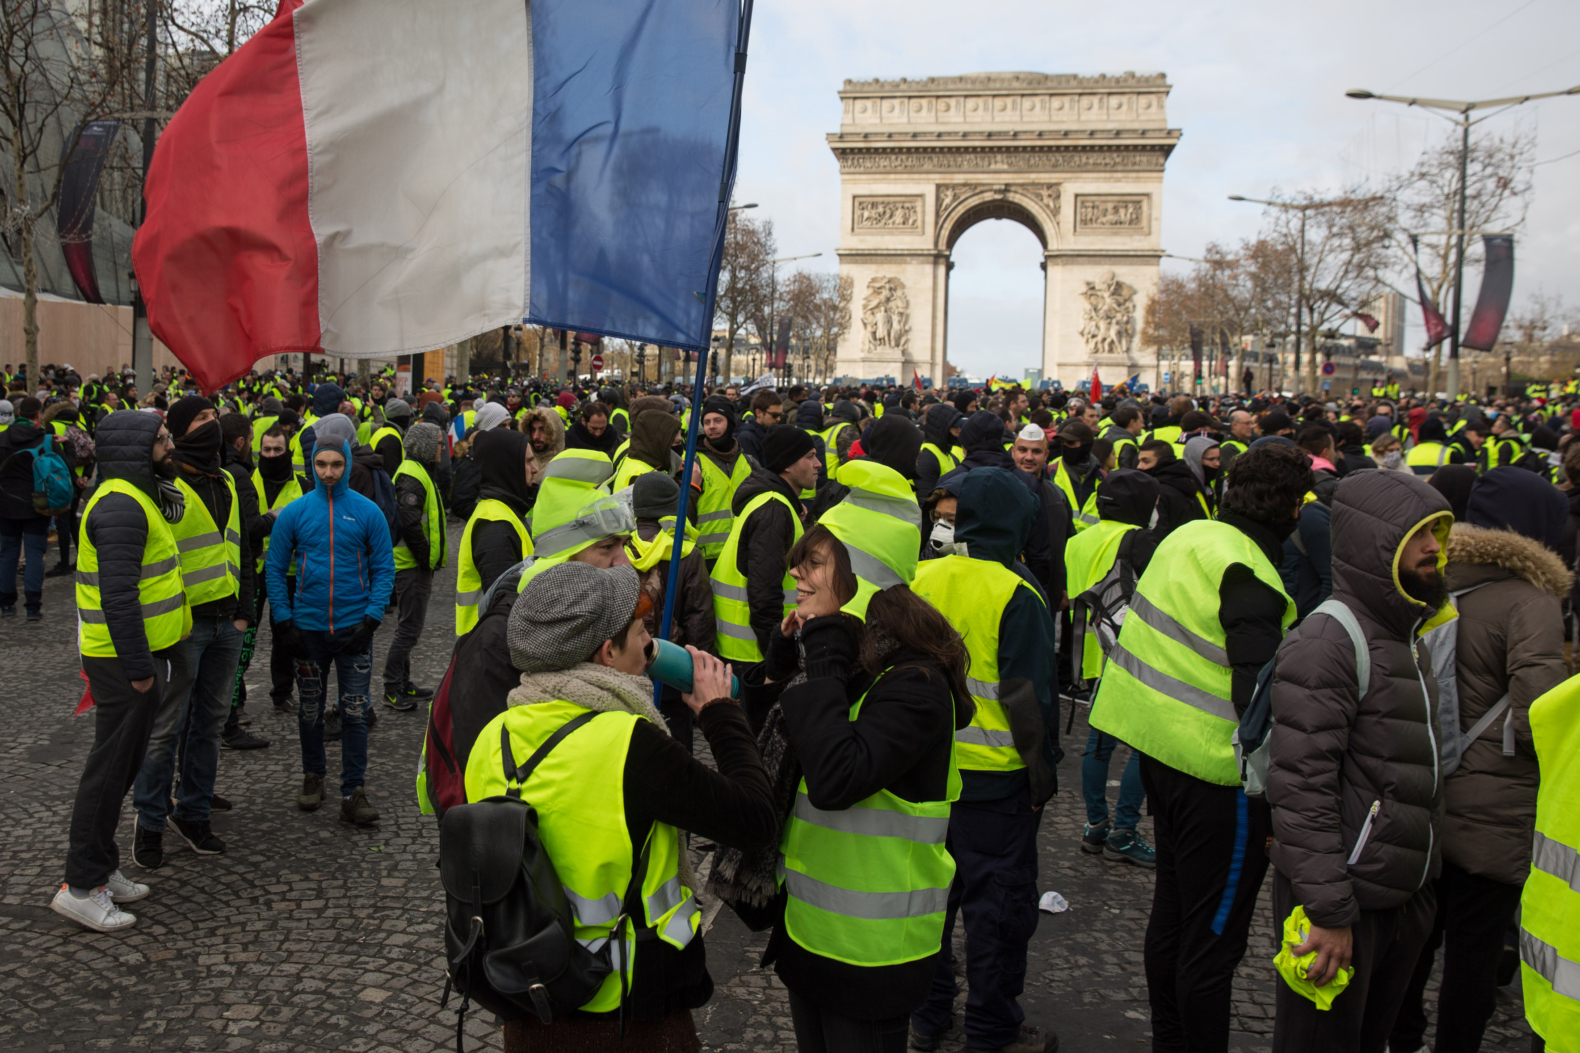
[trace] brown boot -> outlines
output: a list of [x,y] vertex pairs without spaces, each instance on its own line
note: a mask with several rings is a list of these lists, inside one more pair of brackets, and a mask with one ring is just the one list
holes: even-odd
[[358,786],[349,798],[342,799],[340,817],[342,821],[358,825],[366,825],[376,822],[379,818],[379,814],[369,801],[363,787]]
[[311,812],[317,810],[324,800],[323,783],[323,776],[306,772],[298,799],[298,807],[305,812]]

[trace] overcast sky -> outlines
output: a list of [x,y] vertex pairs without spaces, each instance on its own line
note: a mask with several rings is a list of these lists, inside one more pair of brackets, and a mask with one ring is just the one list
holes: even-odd
[[[1449,124],[1418,109],[1344,98],[1348,88],[1449,99],[1479,99],[1563,89],[1580,84],[1580,5],[1571,0],[1504,0],[1500,3],[1332,0],[1322,3],[1050,3],[1045,0],[976,0],[968,4],[935,0],[804,0],[755,5],[736,201],[760,203],[755,215],[774,219],[780,254],[824,253],[802,265],[837,270],[840,174],[823,136],[839,129],[839,90],[845,79],[923,77],[994,71],[1077,73],[1164,72],[1170,80],[1169,124],[1183,133],[1165,172],[1161,223],[1165,250],[1193,257],[1212,239],[1232,244],[1255,234],[1262,218],[1258,206],[1227,202],[1227,194],[1267,197],[1273,189],[1331,191],[1360,178],[1378,180],[1411,164],[1428,142],[1455,132]],[[968,372],[1012,374],[1040,363],[1042,295],[1038,242],[1027,230],[1007,220],[973,227],[957,244],[951,286],[949,358]],[[1527,104],[1482,126],[1508,131],[1516,121],[1537,133],[1537,162],[1576,155],[1536,167],[1533,207],[1516,248],[1515,306],[1539,286],[1580,305],[1580,99],[1580,95]],[[1475,279],[1467,282],[1466,301],[1474,303]],[[1422,341],[1418,318],[1409,345]],[[1164,259],[1165,269],[1190,266]]]

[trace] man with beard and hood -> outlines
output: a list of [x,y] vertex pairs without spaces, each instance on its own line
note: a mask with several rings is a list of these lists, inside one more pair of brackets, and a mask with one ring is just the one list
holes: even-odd
[[756,464],[742,450],[734,435],[737,426],[734,403],[721,396],[712,396],[704,402],[701,440],[697,448],[703,483],[702,493],[697,498],[695,520],[698,532],[696,541],[710,567],[724,547],[735,518],[731,506],[736,492],[749,476]]
[[1089,724],[1140,751],[1142,780],[1153,811],[1157,871],[1143,957],[1157,1049],[1227,1049],[1234,972],[1244,954],[1261,883],[1268,863],[1262,848],[1272,828],[1267,805],[1244,795],[1232,743],[1240,715],[1252,700],[1261,670],[1275,653],[1296,612],[1277,575],[1283,544],[1313,479],[1305,454],[1285,445],[1252,447],[1232,464],[1219,520],[1188,522],[1161,540],[1137,586],[1095,696]]
[[1448,601],[1443,569],[1452,517],[1446,500],[1423,480],[1402,473],[1362,472],[1340,481],[1333,502],[1333,604],[1295,629],[1277,655],[1271,697],[1273,721],[1265,798],[1271,808],[1274,923],[1287,934],[1293,912],[1303,939],[1290,950],[1296,958],[1314,954],[1305,969],[1306,980],[1319,991],[1346,969],[1354,970],[1342,994],[1323,1012],[1311,995],[1277,984],[1273,1050],[1383,1050],[1434,918],[1433,880],[1441,870],[1442,780],[1436,724],[1438,689],[1428,644],[1418,639],[1421,629]]
[[828,425],[819,433],[825,444],[824,455],[826,474],[831,477],[839,465],[849,460],[851,447],[860,439],[860,414],[855,404],[844,399],[835,402],[824,421]]
[[923,441],[917,459],[915,474],[918,494],[924,497],[937,488],[938,480],[958,467],[959,462],[950,451],[956,447],[965,419],[950,403],[942,403],[928,408],[924,416]]
[[500,575],[534,552],[525,524],[533,503],[537,466],[529,439],[520,432],[498,429],[479,435],[471,451],[472,460],[478,465],[481,480],[479,499],[466,524],[457,555],[456,608],[456,636],[464,635],[478,623],[480,600]]
[[82,667],[94,699],[94,739],[83,768],[70,821],[64,878],[51,909],[90,929],[108,933],[132,926],[136,919],[119,905],[147,896],[149,889],[122,876],[115,837],[124,798],[141,768],[177,646],[193,624],[178,565],[176,541],[170,523],[184,516],[183,500],[174,487],[170,434],[156,414],[131,412],[112,415],[99,426],[96,443],[98,486],[85,504],[76,585]]
[[1160,540],[1185,523],[1211,518],[1200,500],[1200,489],[1194,475],[1187,464],[1176,456],[1177,444],[1168,441],[1149,438],[1141,444],[1137,466],[1160,483],[1160,498],[1158,504],[1158,521],[1154,530]]
[[[1025,1014],[1017,1002],[1025,981],[1028,943],[1037,921],[1037,834],[1044,804],[1056,790],[1055,766],[1059,759],[1054,662],[1055,629],[1048,605],[1019,559],[1033,531],[1039,504],[1013,472],[991,467],[968,471],[960,487],[954,534],[956,553],[920,563],[910,589],[945,616],[963,639],[970,656],[968,684],[976,707],[969,726],[955,732],[955,750],[962,790],[950,813],[946,844],[956,864],[930,996],[911,1018],[913,1048],[937,1049],[937,1037],[950,1026],[957,991],[951,935],[958,914],[970,934],[965,971],[969,987],[963,1026],[970,1048],[1028,1053],[1058,1049],[1057,1036],[1023,1026]],[[914,431],[913,424],[896,415],[897,422]]]
[[1417,444],[1407,452],[1405,460],[1412,473],[1419,477],[1428,477],[1445,464],[1464,464],[1464,457],[1458,448],[1449,444],[1446,428],[1442,416],[1427,416],[1419,425]]
[[612,425],[612,407],[600,401],[588,401],[583,407],[566,433],[566,448],[594,450],[613,458],[624,437],[621,430]]
[[418,703],[433,698],[434,690],[413,684],[410,675],[410,657],[422,634],[435,572],[445,565],[447,552],[447,512],[433,475],[444,435],[428,421],[415,423],[404,437],[406,458],[393,477],[398,512],[400,537],[393,547],[395,576],[391,601],[399,612],[396,628],[388,649],[383,674],[383,703],[400,712],[412,711]]
[[611,492],[618,492],[631,484],[638,475],[654,471],[670,473],[672,465],[671,451],[682,426],[680,418],[663,410],[645,409],[635,414],[629,447],[618,464]]
[[[549,464],[565,447],[563,424],[557,412],[551,407],[538,406],[528,410],[522,421],[521,430],[527,436],[536,469],[535,477],[541,479]],[[532,501],[536,500],[535,486]]]
[[[166,424],[175,439],[176,488],[182,495],[186,512],[173,528],[186,596],[192,615],[192,631],[173,651],[170,674],[132,797],[137,815],[133,857],[139,866],[152,870],[164,864],[163,834],[169,821],[183,841],[200,856],[223,852],[226,844],[212,832],[210,821],[223,727],[230,708],[244,633],[255,616],[253,555],[237,489],[250,486],[250,478],[225,469],[221,464],[222,430],[211,401],[195,394],[178,400],[166,414]],[[177,771],[178,743],[184,738],[182,763]],[[172,783],[177,807],[171,817]]]
[[1544,788],[1554,766],[1548,753],[1538,757],[1531,735],[1531,705],[1566,678],[1561,602],[1568,594],[1573,574],[1554,548],[1561,543],[1568,506],[1562,493],[1527,471],[1499,466],[1477,480],[1469,499],[1467,523],[1455,523],[1447,543],[1446,584],[1457,608],[1457,617],[1444,608],[1424,637],[1440,667],[1436,637],[1453,634],[1459,725],[1437,730],[1462,737],[1465,745],[1457,767],[1445,776],[1441,874],[1435,886],[1436,919],[1388,1042],[1393,1050],[1420,1050],[1428,1022],[1422,998],[1439,945],[1444,949],[1436,1047],[1442,1053],[1475,1053],[1494,1010],[1506,935],[1532,869],[1534,844],[1538,870],[1558,885],[1552,840],[1536,832],[1538,786]]
[[1074,515],[1076,532],[1086,529],[1098,521],[1095,505],[1096,490],[1102,477],[1101,465],[1093,455],[1095,432],[1090,426],[1079,420],[1069,419],[1059,429],[1060,458],[1054,470],[1054,482],[1063,492]]

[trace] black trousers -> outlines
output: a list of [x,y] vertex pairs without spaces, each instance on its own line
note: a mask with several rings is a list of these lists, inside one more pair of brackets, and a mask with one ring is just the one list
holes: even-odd
[[[1353,926],[1352,980],[1327,1011],[1319,1011],[1313,1001],[1293,991],[1280,980],[1276,985],[1273,1053],[1331,1053],[1336,1050],[1383,1053],[1422,946],[1431,930],[1436,901],[1429,884],[1398,909],[1361,912]],[[1291,882],[1275,871],[1273,888],[1274,912],[1278,930],[1297,904]]]
[[796,994],[792,989],[789,993],[790,1010],[799,1053],[906,1053],[908,1033],[908,1017],[904,1015],[880,1020],[865,1020],[839,1016],[823,1012],[816,1003]]
[[387,695],[401,693],[410,682],[410,655],[419,641],[424,628],[428,603],[435,572],[410,568],[396,571],[392,600],[398,611],[398,619],[394,635],[387,652],[383,673],[384,690]]
[[1487,1023],[1494,1012],[1498,965],[1505,945],[1506,931],[1517,910],[1523,887],[1472,874],[1446,861],[1441,876],[1435,884],[1436,902],[1435,922],[1421,952],[1389,1038],[1389,1047],[1398,1053],[1421,1049],[1427,1025],[1423,994],[1439,947],[1444,948],[1442,980],[1439,1001],[1435,1053],[1474,1053],[1479,1049]]
[[1228,1044],[1233,973],[1245,953],[1256,901],[1269,864],[1270,812],[1265,800],[1248,799],[1238,787],[1207,783],[1143,754],[1140,771],[1153,814],[1157,863],[1153,903],[1143,950],[1152,1016],[1154,1053],[1224,1053]]
[[168,651],[154,652],[155,682],[147,692],[138,692],[124,674],[120,658],[83,656],[82,662],[95,704],[95,738],[87,757],[72,811],[65,874],[66,883],[79,888],[97,888],[119,867],[120,858],[115,836],[124,800],[141,768],[170,670]]

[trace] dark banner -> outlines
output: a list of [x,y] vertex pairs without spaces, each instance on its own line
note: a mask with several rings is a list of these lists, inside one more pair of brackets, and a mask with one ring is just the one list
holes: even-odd
[[57,230],[63,253],[74,283],[86,301],[97,304],[104,303],[97,284],[92,241],[96,209],[95,202],[101,176],[110,149],[118,132],[120,122],[115,120],[94,120],[82,125],[74,145],[69,145],[62,159],[63,172],[57,210]]
[[1189,329],[1189,336],[1193,365],[1193,379],[1196,384],[1200,384],[1202,380],[1203,350],[1203,331],[1197,325],[1191,325]]
[[1418,239],[1412,235],[1411,240],[1415,263],[1416,280],[1419,300],[1422,310],[1427,336],[1426,348],[1430,349],[1448,337],[1450,329],[1437,306],[1426,292],[1419,264],[1418,251]]
[[1495,345],[1511,299],[1514,270],[1513,236],[1507,235],[1483,235],[1485,264],[1478,298],[1461,343],[1462,347],[1486,351],[1490,351]]
[[792,319],[789,315],[777,319],[774,343],[769,355],[768,367],[774,369],[781,369],[787,366]]

